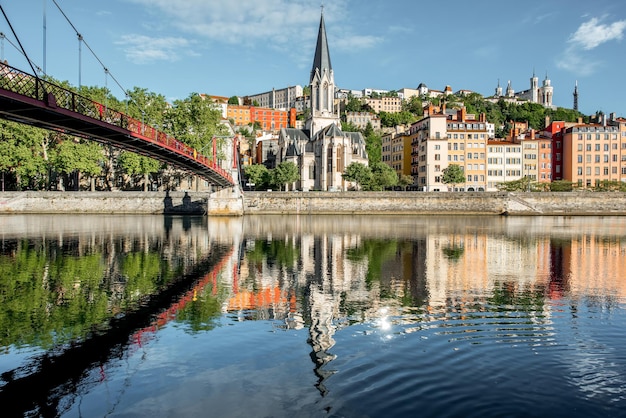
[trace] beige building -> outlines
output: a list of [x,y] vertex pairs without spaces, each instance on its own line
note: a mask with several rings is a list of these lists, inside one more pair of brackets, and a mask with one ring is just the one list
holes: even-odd
[[367,112],[346,112],[346,122],[351,124],[355,126],[360,129],[365,129],[369,123],[373,129],[377,131],[381,129],[381,122],[380,117],[374,114]]
[[270,91],[248,96],[244,99],[251,104],[255,102],[258,103],[258,107],[282,110],[285,111],[296,107],[296,101],[303,96],[303,88],[299,85],[278,89],[273,89]]
[[414,184],[424,191],[447,191],[448,187],[441,182],[442,178],[442,171],[447,167],[448,153],[446,126],[447,117],[443,114],[432,114],[412,124],[409,129],[412,150],[411,159],[411,174],[414,179]]
[[363,103],[369,105],[375,113],[380,113],[381,111],[389,113],[396,113],[401,112],[402,108],[402,98],[395,96],[383,96],[385,97],[375,98],[367,97],[363,99]]
[[382,162],[388,165],[395,170],[398,175],[404,175],[411,176],[411,156],[412,152],[411,141],[411,135],[403,129],[402,127],[396,131],[387,133],[382,136]]
[[510,141],[500,140],[488,141],[487,148],[487,191],[497,191],[499,183],[503,183],[518,180],[523,177],[522,144]]

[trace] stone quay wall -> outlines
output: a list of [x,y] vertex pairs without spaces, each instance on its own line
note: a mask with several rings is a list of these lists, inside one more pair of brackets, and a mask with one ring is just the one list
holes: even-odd
[[626,216],[626,193],[574,192],[551,193],[475,192],[272,192],[246,192],[242,194],[232,188],[217,193],[155,192],[0,192],[0,214],[22,213],[149,214],[187,214],[217,216],[237,216],[257,214],[324,214],[437,215],[539,215],[603,216],[607,215]]
[[451,215],[467,214],[504,215],[626,215],[626,193],[570,192],[555,193],[471,192],[400,192],[257,192],[245,194],[243,213],[248,214],[406,214]]

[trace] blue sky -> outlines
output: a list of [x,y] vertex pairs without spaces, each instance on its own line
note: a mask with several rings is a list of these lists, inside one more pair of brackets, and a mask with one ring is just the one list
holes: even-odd
[[[451,0],[438,2],[409,0],[325,0],[324,15],[336,85],[341,88],[360,90],[366,88],[394,90],[415,87],[422,82],[432,89],[442,90],[448,84],[454,90],[469,89],[486,96],[492,95],[498,82],[505,88],[509,80],[516,91],[526,90],[534,70],[541,82],[548,75],[554,87],[554,105],[572,108],[574,83],[579,84],[579,110],[589,115],[599,110],[626,117],[626,9],[622,0],[533,0],[517,1],[485,0],[467,1]],[[2,6],[29,57],[54,78],[78,85],[79,77],[83,85],[107,86],[117,97],[124,98],[123,90],[140,87],[163,95],[170,101],[187,97],[194,92],[225,96],[253,94],[287,86],[308,84],[322,2],[295,0],[55,0],[0,0]],[[6,36],[3,46],[2,57],[18,68],[29,69],[16,47],[18,43],[5,19],[0,15],[0,29]],[[77,35],[58,9],[57,4],[84,38],[80,61]],[[108,77],[97,59],[109,69]],[[44,6],[46,27],[44,35]]]

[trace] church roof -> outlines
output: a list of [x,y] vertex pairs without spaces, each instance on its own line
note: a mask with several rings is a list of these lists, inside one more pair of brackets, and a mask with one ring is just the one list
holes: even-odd
[[316,70],[319,68],[320,74],[325,70],[332,70],[328,45],[323,14],[321,16],[316,47],[314,58],[313,65],[311,72],[311,79],[312,81]]
[[286,144],[285,153],[285,157],[301,155],[304,151],[309,151],[305,149],[309,141],[309,135],[307,130],[302,130],[294,128],[282,128],[280,131],[280,136]]

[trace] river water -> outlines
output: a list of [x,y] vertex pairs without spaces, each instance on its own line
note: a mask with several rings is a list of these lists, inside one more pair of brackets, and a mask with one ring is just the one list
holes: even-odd
[[9,215],[0,218],[0,416],[63,417],[626,417],[626,218],[622,217],[248,216],[241,218],[76,215],[70,216]]

